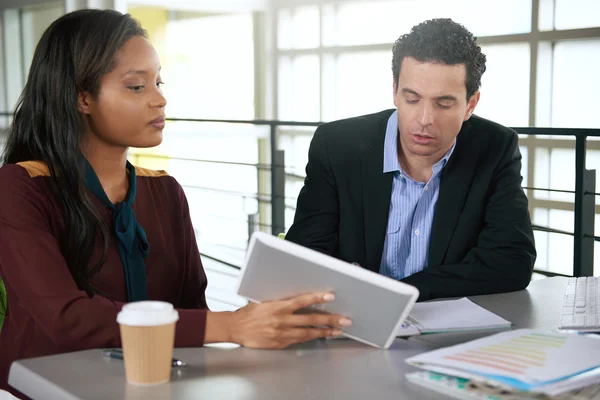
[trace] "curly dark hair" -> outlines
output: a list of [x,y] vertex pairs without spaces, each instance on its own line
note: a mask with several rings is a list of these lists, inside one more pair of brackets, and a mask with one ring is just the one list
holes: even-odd
[[472,33],[462,25],[447,18],[439,18],[425,21],[413,27],[410,33],[400,36],[394,44],[393,49],[392,69],[395,84],[398,84],[401,63],[405,57],[411,57],[420,62],[436,62],[448,65],[465,64],[466,68],[466,87],[468,100],[481,86],[481,78],[486,69],[486,58]]

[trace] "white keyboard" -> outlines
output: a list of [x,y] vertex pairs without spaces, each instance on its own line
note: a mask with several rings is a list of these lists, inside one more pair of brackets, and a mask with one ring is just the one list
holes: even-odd
[[577,278],[569,278],[564,292],[559,329],[567,329],[591,332],[600,332],[600,277],[581,277]]

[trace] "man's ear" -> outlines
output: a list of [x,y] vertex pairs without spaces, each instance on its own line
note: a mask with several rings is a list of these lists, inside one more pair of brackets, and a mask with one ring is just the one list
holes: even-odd
[[81,91],[83,92],[79,92],[77,102],[77,110],[81,113],[85,115],[87,115],[91,114],[92,110],[93,99],[90,93],[89,92]]
[[466,121],[470,118],[474,111],[480,99],[480,91],[478,90],[472,95],[468,101],[467,108],[463,120]]

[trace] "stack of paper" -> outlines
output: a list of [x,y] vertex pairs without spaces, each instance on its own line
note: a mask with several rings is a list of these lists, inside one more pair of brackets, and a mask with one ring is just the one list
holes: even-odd
[[596,384],[587,387],[566,392],[560,395],[549,397],[543,394],[502,389],[495,387],[474,382],[467,379],[440,374],[429,371],[417,371],[406,375],[407,380],[412,383],[456,399],[465,400],[544,400],[548,399],[557,400],[600,400],[600,385]]
[[397,332],[397,336],[410,336],[429,333],[453,332],[483,330],[500,329],[507,329],[511,326],[510,322],[474,303],[466,298],[455,300],[421,303],[417,303],[411,311],[408,319]]
[[600,341],[597,337],[524,329],[497,334],[462,344],[425,353],[405,360],[410,364],[427,370],[512,390],[540,393],[553,396],[594,384],[600,383]]

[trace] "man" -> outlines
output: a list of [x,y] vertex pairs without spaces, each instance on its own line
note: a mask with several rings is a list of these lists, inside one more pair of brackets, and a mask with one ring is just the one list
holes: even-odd
[[513,130],[473,115],[480,97],[479,87],[486,59],[472,34],[462,26],[449,19],[436,19],[423,22],[398,39],[393,48],[393,99],[397,109],[324,124],[318,128],[311,143],[304,186],[299,195],[294,223],[287,234],[286,239],[415,286],[420,290],[420,300],[442,297],[474,295],[519,290],[525,288],[530,280],[536,253],[526,197],[521,187],[521,157],[518,146],[518,136]]

